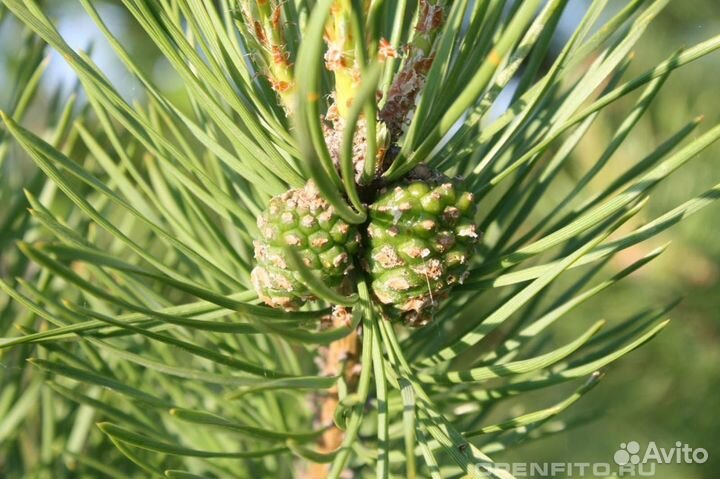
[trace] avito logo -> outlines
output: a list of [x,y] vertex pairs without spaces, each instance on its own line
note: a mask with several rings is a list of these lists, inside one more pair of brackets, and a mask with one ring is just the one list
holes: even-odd
[[674,447],[668,448],[657,447],[659,446],[652,440],[641,454],[640,444],[636,441],[628,441],[630,442],[620,444],[620,448],[615,453],[613,458],[616,464],[623,466],[630,464],[634,465],[652,462],[660,464],[668,464],[672,463],[681,464],[703,464],[708,460],[709,454],[704,448],[693,448],[679,441],[676,442]]

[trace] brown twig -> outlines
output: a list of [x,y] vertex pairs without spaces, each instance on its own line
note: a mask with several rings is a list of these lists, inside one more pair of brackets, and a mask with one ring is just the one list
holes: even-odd
[[[360,336],[357,329],[345,337],[332,343],[326,348],[322,348],[319,363],[321,374],[329,376],[342,375],[349,390],[353,390],[356,386],[360,367],[359,356],[361,345]],[[335,411],[339,404],[338,388],[334,387],[316,398],[318,403],[316,414],[316,419],[319,427],[327,427],[327,429],[319,439],[316,445],[319,452],[324,453],[329,453],[339,448],[342,444],[345,433],[334,425],[334,419]],[[351,310],[339,306],[334,308],[327,327],[336,327],[349,326],[351,319]],[[299,478],[304,479],[326,479],[330,464],[310,463]]]
[[417,96],[423,87],[435,55],[434,48],[435,38],[444,22],[444,0],[420,0],[418,17],[412,41],[404,49],[404,56],[405,60],[401,70],[397,73],[387,94],[387,99],[379,114],[380,119],[386,124],[391,135],[391,142],[396,142],[400,137],[411,113],[414,109]]

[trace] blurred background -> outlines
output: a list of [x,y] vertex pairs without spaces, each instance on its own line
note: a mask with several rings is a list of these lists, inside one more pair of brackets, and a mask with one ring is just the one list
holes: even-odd
[[[589,422],[565,433],[523,446],[508,454],[507,461],[570,462],[610,462],[622,442],[639,441],[642,451],[651,440],[659,447],[672,448],[677,441],[709,451],[709,461],[702,465],[675,464],[658,466],[656,476],[669,479],[720,478],[720,204],[714,204],[655,238],[614,258],[614,268],[625,265],[667,241],[673,242],[660,258],[587,303],[558,323],[554,344],[562,344],[594,320],[605,317],[611,327],[627,317],[644,311],[647,305],[661,306],[681,298],[680,304],[665,316],[672,319],[668,328],[657,337],[611,367],[602,383],[566,413],[568,417],[578,416]],[[702,114],[705,118],[691,138],[720,122],[720,54],[715,53],[674,72],[654,101],[649,111],[613,158],[605,174],[637,161],[694,117]],[[627,78],[631,78],[650,68],[679,48],[690,46],[720,33],[720,2],[713,0],[698,0],[691,2],[671,2],[652,24],[638,44]],[[640,214],[639,222],[653,218],[720,182],[720,145],[715,144],[654,190],[650,203]],[[595,124],[574,154],[578,172],[568,171],[568,175],[579,178],[598,157],[635,100],[629,98],[611,107]],[[566,27],[572,29],[589,2],[572,0],[566,15]],[[560,399],[559,393],[555,398],[538,399],[540,404],[549,405]],[[619,8],[627,2],[611,1],[612,7]]]
[[[577,427],[493,457],[501,462],[610,462],[622,442],[638,441],[643,449],[651,441],[667,449],[679,442],[708,450],[710,459],[703,465],[677,464],[658,466],[657,478],[720,478],[720,279],[720,203],[706,208],[655,239],[614,257],[608,269],[624,266],[665,242],[673,241],[667,252],[651,264],[577,309],[554,326],[552,343],[566,343],[596,319],[606,318],[612,326],[632,315],[644,312],[649,305],[659,308],[677,299],[682,301],[667,315],[673,322],[660,336],[611,367],[604,381],[562,416],[564,420],[578,420]],[[715,53],[674,72],[644,118],[611,161],[607,171],[622,170],[634,163],[696,116],[704,114],[704,121],[691,137],[720,122],[720,53]],[[640,41],[626,78],[634,77],[685,46],[690,46],[720,33],[720,3],[716,0],[694,0],[690,2],[671,2]],[[46,2],[69,44],[83,50],[92,47],[93,57],[127,98],[142,101],[134,80],[114,58],[109,47],[91,21],[72,0]],[[720,182],[720,147],[717,143],[662,184],[636,222],[652,219]],[[171,92],[182,87],[167,65],[116,2],[96,1],[98,10],[156,83]],[[579,179],[598,157],[635,100],[635,96],[618,102],[599,118],[574,153],[574,160],[565,174],[568,180]],[[27,75],[19,67],[17,52],[34,44],[22,36],[22,29],[9,18],[4,18],[0,32],[0,109],[11,112],[17,101],[11,86]],[[25,124],[45,126],[47,105],[53,102],[58,84],[67,94],[76,83],[71,71],[57,54],[53,54],[37,98],[25,117]],[[28,185],[35,173],[19,154],[10,154],[0,167],[0,222],[8,220],[6,215],[19,196],[20,188]],[[545,407],[566,396],[567,390],[557,389],[536,395],[537,403],[529,407],[527,399],[498,409],[489,417],[490,421]],[[575,26],[590,0],[570,0],[558,39],[558,47]],[[9,265],[7,245],[13,238],[9,231],[0,234],[0,247],[6,257],[0,266]],[[612,0],[609,13],[627,2]],[[599,175],[598,186],[606,179]]]

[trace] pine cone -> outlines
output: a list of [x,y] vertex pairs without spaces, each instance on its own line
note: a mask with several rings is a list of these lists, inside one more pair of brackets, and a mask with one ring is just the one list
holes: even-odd
[[358,250],[360,239],[358,230],[336,215],[331,205],[321,197],[314,183],[308,182],[304,188],[291,190],[271,199],[268,209],[257,219],[262,238],[254,242],[257,265],[251,273],[252,282],[260,298],[268,305],[289,310],[297,309],[309,300],[315,299],[296,270],[292,269],[285,248],[295,249],[303,263],[323,280],[328,287],[338,290],[344,290],[350,287],[347,275],[353,266],[352,257]]
[[431,320],[439,300],[446,296],[453,285],[462,282],[467,274],[469,263],[478,239],[474,217],[476,210],[472,193],[463,190],[459,182],[423,167],[417,169],[403,181],[380,192],[380,197],[370,206],[370,223],[368,227],[369,247],[365,257],[366,266],[372,277],[372,290],[391,317],[400,317],[410,326],[422,326]]

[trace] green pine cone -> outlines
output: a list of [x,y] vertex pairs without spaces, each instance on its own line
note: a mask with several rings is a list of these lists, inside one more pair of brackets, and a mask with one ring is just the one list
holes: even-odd
[[321,197],[314,183],[308,182],[304,188],[293,189],[271,199],[268,208],[260,217],[257,222],[262,238],[254,242],[257,265],[251,273],[252,282],[260,298],[268,305],[289,310],[297,309],[309,300],[315,299],[296,270],[291,267],[292,262],[288,261],[286,248],[293,248],[306,266],[322,279],[328,287],[338,290],[349,288],[348,274],[353,266],[352,258],[359,248],[360,236],[358,230],[335,214],[333,207]]
[[365,258],[366,266],[372,277],[372,290],[379,301],[387,306],[386,310],[392,316],[401,318],[410,326],[421,326],[430,322],[439,301],[446,296],[453,285],[462,282],[467,274],[471,257],[478,239],[474,217],[476,210],[472,193],[463,190],[459,182],[423,167],[417,169],[403,181],[382,191],[370,208],[370,223],[368,227],[369,245]]

